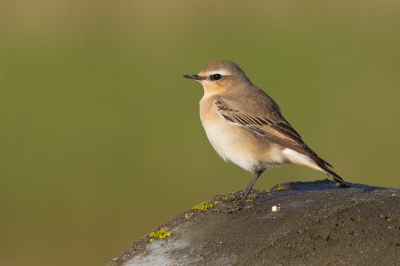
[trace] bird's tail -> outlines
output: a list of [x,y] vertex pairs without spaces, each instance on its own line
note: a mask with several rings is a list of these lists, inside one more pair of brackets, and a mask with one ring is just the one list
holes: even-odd
[[321,169],[324,172],[329,176],[334,179],[337,183],[337,186],[340,187],[348,187],[348,186],[342,178],[328,167],[326,164],[317,162],[318,165]]

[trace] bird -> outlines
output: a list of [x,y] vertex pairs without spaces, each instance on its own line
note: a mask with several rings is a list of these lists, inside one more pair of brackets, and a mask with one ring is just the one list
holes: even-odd
[[344,180],[337,174],[331,170],[332,165],[320,157],[305,143],[300,135],[283,116],[277,103],[262,90],[253,84],[242,69],[236,63],[226,60],[219,60],[209,64],[198,74],[183,75],[183,77],[194,80],[201,83],[204,89],[204,94],[200,102],[200,118],[209,141],[220,157],[226,161],[230,161],[247,171],[254,173],[254,177],[245,189],[238,204],[238,209],[242,209],[249,194],[260,175],[267,169],[289,163],[306,166],[324,173],[335,180],[337,187],[348,187]]

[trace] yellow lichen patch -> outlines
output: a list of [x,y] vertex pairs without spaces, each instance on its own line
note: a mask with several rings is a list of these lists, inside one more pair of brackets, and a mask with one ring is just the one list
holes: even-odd
[[172,233],[170,231],[166,231],[162,229],[163,230],[161,230],[154,232],[150,233],[150,242],[154,242],[155,239],[163,239],[170,236]]
[[224,202],[220,201],[216,200],[216,202],[215,200],[213,204],[216,205],[223,203]]
[[278,185],[277,186],[277,190],[280,191],[288,189],[284,186],[285,185],[280,184]]
[[213,204],[212,204],[208,202],[204,202],[200,204],[192,207],[192,210],[209,211],[208,210],[213,207]]
[[253,202],[255,200],[251,198],[249,198],[245,200],[247,201],[245,202]]

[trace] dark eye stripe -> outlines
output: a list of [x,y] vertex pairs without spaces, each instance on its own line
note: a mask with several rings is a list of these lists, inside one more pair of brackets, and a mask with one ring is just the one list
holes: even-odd
[[222,76],[221,74],[212,74],[214,75],[210,75],[210,80],[213,81],[219,80],[223,77]]

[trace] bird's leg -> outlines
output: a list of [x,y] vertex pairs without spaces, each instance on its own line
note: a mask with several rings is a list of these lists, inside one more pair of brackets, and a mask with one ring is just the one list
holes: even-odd
[[239,208],[240,207],[244,206],[244,204],[246,201],[248,195],[252,189],[254,185],[259,177],[263,172],[263,170],[256,170],[255,173],[254,177],[251,181],[246,188],[243,193],[243,195],[241,199],[238,203]]
[[220,212],[223,212],[232,213],[242,209],[245,207],[245,203],[248,195],[252,189],[254,185],[259,177],[263,172],[263,170],[257,170],[256,168],[254,177],[244,191],[242,196],[240,200],[236,205],[237,206],[227,208],[225,209],[216,209],[212,211]]

